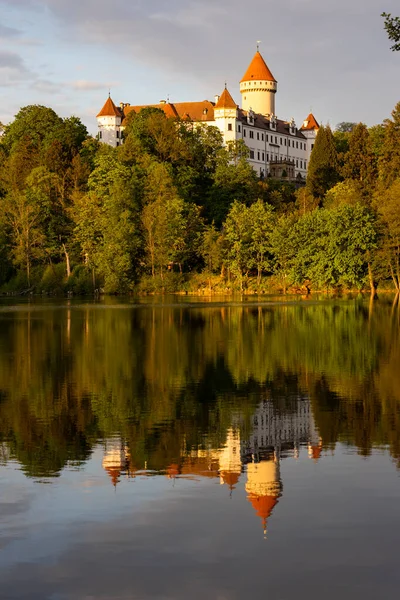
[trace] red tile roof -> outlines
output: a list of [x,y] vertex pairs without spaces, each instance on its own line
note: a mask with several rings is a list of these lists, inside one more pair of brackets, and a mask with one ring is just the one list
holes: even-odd
[[310,130],[319,129],[320,127],[313,114],[311,112],[305,120],[302,127],[301,126],[301,130]]
[[238,108],[227,88],[225,88],[218,101],[216,105],[215,106],[216,109],[223,108]]
[[276,82],[276,81],[267,65],[259,51],[257,51],[252,60],[246,72],[241,81],[241,82],[257,80],[264,80]]
[[110,96],[109,96],[103,107],[99,113],[98,112],[97,119],[98,117],[107,116],[113,116],[122,117],[122,113],[120,109],[116,107],[112,100]]
[[126,117],[131,111],[139,112],[144,108],[150,107],[159,108],[165,113],[167,117],[177,117],[187,119],[194,121],[214,121],[214,103],[207,100],[199,102],[165,103],[161,103],[152,105],[144,105],[136,106],[126,105],[124,108],[124,116]]

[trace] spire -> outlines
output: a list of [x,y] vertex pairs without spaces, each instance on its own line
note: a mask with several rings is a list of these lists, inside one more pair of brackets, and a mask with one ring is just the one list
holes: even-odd
[[237,106],[231,95],[228,90],[225,82],[225,88],[220,97],[217,103],[214,108],[216,109],[223,108],[232,108],[236,109],[238,107]]
[[112,100],[109,91],[109,95],[103,107],[99,113],[98,112],[97,118],[99,117],[110,116],[114,116],[121,117],[121,113],[119,109],[117,108]]
[[258,44],[257,46],[257,50],[246,72],[241,81],[241,82],[257,80],[264,80],[276,82],[276,81],[258,49]]

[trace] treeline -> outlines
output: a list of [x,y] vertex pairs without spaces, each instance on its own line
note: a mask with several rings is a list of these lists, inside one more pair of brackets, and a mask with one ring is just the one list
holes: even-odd
[[127,118],[124,144],[114,150],[89,137],[79,118],[60,119],[52,109],[32,105],[22,109],[0,137],[0,285],[4,291],[15,291],[91,293],[95,290],[115,293],[205,288],[211,291],[287,289],[319,290],[376,288],[386,284],[400,291],[400,102],[392,112],[392,118],[370,129],[362,124],[341,124],[335,132],[321,126],[312,153],[306,187],[297,190],[290,182],[259,178],[247,162],[247,148],[240,142],[223,147],[219,130],[167,118],[161,110],[148,108]]

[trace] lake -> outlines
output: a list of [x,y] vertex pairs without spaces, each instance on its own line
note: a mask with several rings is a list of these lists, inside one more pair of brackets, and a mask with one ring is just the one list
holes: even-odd
[[0,300],[0,598],[6,600],[114,600],[147,599],[234,600],[263,597],[279,600],[319,598],[326,600],[370,600],[396,598],[400,589],[400,309],[385,295],[372,303],[367,299],[250,298],[246,299],[163,298],[80,300]]

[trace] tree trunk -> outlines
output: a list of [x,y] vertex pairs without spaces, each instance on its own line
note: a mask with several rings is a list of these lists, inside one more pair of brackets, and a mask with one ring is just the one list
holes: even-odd
[[66,264],[67,278],[68,280],[71,274],[70,263],[69,253],[67,251],[65,244],[63,242],[63,249],[65,254],[66,260]]

